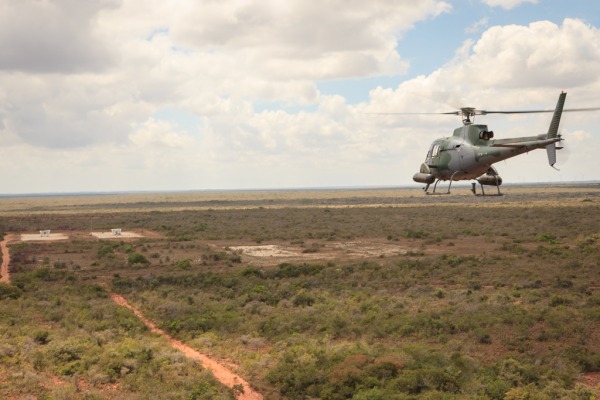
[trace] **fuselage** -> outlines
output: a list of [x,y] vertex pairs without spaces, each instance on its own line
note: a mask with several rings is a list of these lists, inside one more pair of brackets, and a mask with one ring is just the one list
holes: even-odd
[[470,180],[475,179],[486,173],[492,164],[538,148],[543,148],[548,145],[545,134],[536,136],[497,140],[493,140],[493,132],[489,131],[487,125],[468,124],[454,130],[453,136],[435,140],[431,145],[421,169],[420,174],[430,174],[433,178],[443,180]]
[[[426,184],[424,191],[428,194],[429,186],[435,182],[433,189],[434,194],[439,181],[450,180],[448,194],[453,181],[466,180],[477,180],[481,185],[481,191],[484,196],[483,185],[497,186],[499,196],[501,195],[499,187],[502,183],[502,179],[492,164],[537,149],[545,148],[547,153],[549,166],[554,167],[556,160],[556,151],[562,148],[561,144],[562,138],[558,131],[560,121],[567,93],[561,92],[554,110],[504,111],[486,111],[468,107],[460,109],[456,114],[463,117],[463,126],[454,130],[453,135],[436,140],[432,143],[425,160],[421,165],[420,171],[413,176],[413,181]],[[494,135],[486,125],[473,124],[471,118],[477,115],[484,115],[494,113],[510,114],[519,113],[553,112],[553,116],[547,132],[539,135],[504,139],[493,139]],[[600,108],[564,110],[566,111],[592,111]],[[477,195],[474,182],[471,191]]]

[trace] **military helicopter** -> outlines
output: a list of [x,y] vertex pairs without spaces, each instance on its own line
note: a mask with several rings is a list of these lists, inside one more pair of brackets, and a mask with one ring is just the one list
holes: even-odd
[[[556,161],[556,151],[563,148],[562,143],[563,139],[558,130],[562,112],[575,111],[587,111],[600,110],[600,107],[596,108],[563,109],[566,98],[566,93],[561,91],[555,110],[499,111],[488,111],[467,107],[456,111],[434,114],[462,115],[463,126],[454,130],[453,136],[434,140],[430,147],[425,160],[421,165],[420,171],[412,177],[415,182],[426,184],[423,191],[427,194],[450,194],[451,185],[453,181],[467,180],[475,180],[481,185],[481,194],[477,194],[476,183],[472,183],[471,191],[476,195],[486,195],[484,186],[495,186],[497,190],[497,196],[501,196],[500,187],[502,179],[493,164],[506,159],[537,149],[546,149],[550,166],[554,168]],[[553,117],[547,133],[534,136],[500,139],[494,139],[494,133],[488,129],[488,125],[474,124],[475,115],[503,114],[546,113],[553,112]],[[450,180],[447,192],[443,193],[436,192],[438,182]],[[434,184],[432,192],[428,192],[431,184]]]

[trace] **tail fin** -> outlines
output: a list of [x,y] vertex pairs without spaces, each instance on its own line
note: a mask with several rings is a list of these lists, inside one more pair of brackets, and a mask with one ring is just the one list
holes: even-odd
[[557,137],[559,125],[563,109],[564,104],[566,99],[566,92],[561,92],[556,106],[550,126],[547,135],[548,138],[553,138]]
[[[552,120],[547,133],[547,138],[554,138],[558,137],[558,130],[563,109],[564,104],[566,99],[566,92],[561,92],[554,112]],[[548,158],[549,165],[554,168],[554,164],[556,163],[556,143],[551,143],[546,147]]]

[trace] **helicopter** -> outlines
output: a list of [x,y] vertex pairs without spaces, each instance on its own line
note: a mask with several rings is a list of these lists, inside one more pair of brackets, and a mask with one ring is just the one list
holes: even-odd
[[[570,111],[589,111],[600,110],[600,107],[594,108],[563,109],[566,98],[566,92],[562,91],[559,96],[556,106],[553,110],[495,111],[480,110],[470,107],[465,107],[457,111],[438,113],[434,114],[461,115],[463,126],[455,129],[452,136],[437,139],[433,141],[428,151],[425,161],[421,164],[419,172],[413,175],[414,182],[427,184],[423,189],[426,194],[449,194],[453,181],[470,180],[475,180],[481,185],[481,194],[477,193],[476,183],[472,182],[471,192],[475,195],[486,195],[484,186],[495,186],[497,190],[496,196],[501,196],[500,187],[503,181],[493,164],[536,149],[546,149],[549,165],[554,168],[556,161],[556,151],[563,148],[563,138],[558,132],[559,125],[562,113]],[[488,125],[474,124],[475,115],[502,114],[546,113],[553,112],[553,116],[547,132],[536,136],[532,136],[502,139],[494,139],[494,132],[488,129]],[[446,193],[435,192],[439,181],[450,181]],[[433,183],[433,191],[428,190]]]

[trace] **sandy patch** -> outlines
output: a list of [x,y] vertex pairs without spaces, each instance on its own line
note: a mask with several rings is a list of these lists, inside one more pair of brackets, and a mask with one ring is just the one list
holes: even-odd
[[111,239],[134,238],[140,238],[145,236],[135,232],[123,231],[118,235],[116,235],[111,232],[91,232],[90,234],[95,237],[101,239]]
[[21,234],[21,241],[47,241],[64,240],[68,239],[68,236],[62,233],[52,233],[45,235],[41,235],[40,233],[37,233],[33,234]]
[[277,245],[257,245],[255,246],[237,246],[229,247],[229,249],[235,252],[241,251],[242,253],[250,256],[259,257],[293,257],[298,256],[301,252],[301,250],[296,250],[286,249],[281,246]]
[[344,242],[332,243],[330,247],[341,250],[349,254],[354,254],[362,256],[401,255],[407,254],[408,251],[406,247],[400,245],[379,243],[357,242],[351,241],[349,242]]
[[244,256],[251,257],[255,259],[268,259],[271,261],[289,261],[293,259],[303,260],[328,259],[343,257],[355,258],[388,256],[399,255],[406,255],[411,249],[404,245],[395,243],[370,241],[351,241],[347,242],[328,242],[313,246],[305,247],[278,245],[274,244],[262,245],[227,246],[227,250],[240,253]]

